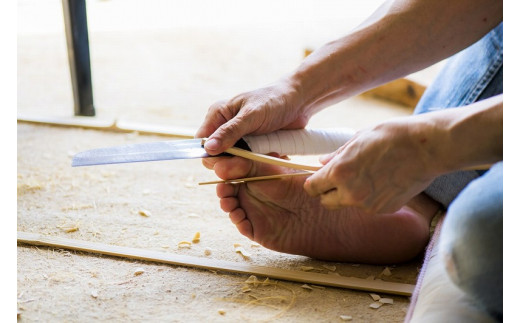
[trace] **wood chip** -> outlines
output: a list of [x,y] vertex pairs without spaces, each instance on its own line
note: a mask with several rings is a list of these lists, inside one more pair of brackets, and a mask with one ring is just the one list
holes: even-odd
[[354,318],[352,316],[348,315],[340,315],[340,319],[344,321],[350,321]]
[[374,301],[379,301],[381,298],[379,295],[372,293],[368,294],[371,296]]
[[225,315],[226,313],[227,312],[223,309],[219,309],[218,312],[220,315]]
[[321,265],[322,267],[328,270],[332,271],[336,271],[336,266],[332,265]]
[[370,303],[369,307],[375,309],[376,309],[380,308],[383,304],[379,302],[375,302],[371,304]]
[[250,258],[251,255],[242,247],[240,246],[236,247],[235,248],[235,252],[239,253],[245,258]]
[[62,229],[64,232],[69,233],[75,232],[79,230],[79,227],[77,226],[72,226],[74,227],[70,227],[66,228],[68,227],[62,228]]
[[192,240],[193,243],[199,243],[200,241],[200,232],[196,232]]
[[138,268],[134,271],[134,276],[138,276],[144,273],[144,269],[140,267]]
[[336,266],[332,265],[327,265],[326,264],[322,265],[324,268],[330,271],[334,271],[332,272],[336,271]]
[[206,248],[204,251],[204,255],[206,256],[210,256],[212,254],[212,250],[210,248]]
[[314,289],[310,286],[306,284],[301,285],[301,288],[311,290],[312,290]]
[[300,269],[303,271],[309,271],[314,270],[314,267],[310,266],[300,266]]
[[178,247],[181,248],[191,248],[192,243],[189,241],[182,241],[178,243]]
[[381,274],[382,275],[386,276],[390,276],[392,275],[391,271],[389,267],[385,267]]
[[250,275],[252,276],[249,276],[247,280],[244,282],[247,284],[253,284],[254,287],[257,287],[260,283],[260,282],[256,276],[254,275]]
[[149,217],[151,216],[151,212],[145,209],[142,209],[138,211],[138,214],[144,217]]
[[382,298],[378,300],[380,301],[379,302],[383,304],[393,304],[393,299],[389,298]]

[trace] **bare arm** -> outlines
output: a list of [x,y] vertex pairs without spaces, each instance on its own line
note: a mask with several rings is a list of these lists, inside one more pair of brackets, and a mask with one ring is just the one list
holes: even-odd
[[502,2],[491,0],[439,0],[427,1],[397,0],[386,2],[360,26],[343,38],[331,42],[322,47],[309,56],[290,78],[293,85],[300,92],[302,112],[311,115],[331,104],[379,85],[422,69],[450,56],[474,43],[502,21]]
[[296,71],[273,85],[239,95],[229,101],[218,103],[210,107],[206,118],[197,132],[198,137],[210,137],[205,146],[209,154],[217,154],[232,146],[238,139],[247,134],[259,134],[271,132],[280,129],[301,128],[305,126],[312,115],[331,104],[391,80],[421,69],[439,61],[463,49],[479,39],[502,20],[502,2],[493,0],[395,0],[386,2],[361,25],[345,37],[329,43],[317,50],[306,59]]
[[489,164],[502,160],[503,136],[503,96],[499,95],[464,107],[439,111],[390,120],[365,131],[360,131],[355,137],[336,152],[321,159],[326,164],[321,170],[308,179],[304,187],[311,196],[320,196],[324,205],[331,208],[337,208],[349,205],[360,207],[369,212],[392,212],[396,210],[422,191],[439,175],[483,164]]

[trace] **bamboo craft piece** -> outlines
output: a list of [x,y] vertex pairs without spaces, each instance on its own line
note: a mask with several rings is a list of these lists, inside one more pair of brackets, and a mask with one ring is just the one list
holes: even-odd
[[222,180],[203,182],[197,183],[200,185],[206,185],[223,183],[226,184],[239,184],[247,182],[256,181],[262,181],[267,180],[280,179],[289,177],[308,176],[312,175],[315,172],[301,172],[299,173],[279,174],[262,176],[242,178],[237,179],[223,180]]
[[412,296],[415,285],[377,280],[369,280],[358,278],[291,270],[226,261],[215,259],[195,257],[155,251],[92,242],[18,231],[17,236],[18,243],[39,246],[52,247],[117,257],[174,265],[192,267],[201,269],[225,271],[230,273],[251,274],[276,279],[357,290],[407,296]]

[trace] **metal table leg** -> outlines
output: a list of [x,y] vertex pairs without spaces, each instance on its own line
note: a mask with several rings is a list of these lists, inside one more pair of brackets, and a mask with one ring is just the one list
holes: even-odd
[[95,116],[95,111],[93,101],[90,60],[89,47],[88,31],[85,0],[62,0],[64,15],[69,62],[72,83],[74,102],[74,114],[77,116]]

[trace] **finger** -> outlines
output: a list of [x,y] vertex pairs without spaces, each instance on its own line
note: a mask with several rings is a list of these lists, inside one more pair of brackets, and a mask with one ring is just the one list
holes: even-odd
[[323,165],[325,165],[336,156],[336,153],[334,152],[332,153],[326,154],[319,157],[319,162]]
[[337,189],[332,189],[320,195],[320,203],[325,207],[330,210],[336,210],[342,207],[344,205],[341,205],[340,200],[340,196]]
[[319,161],[322,165],[326,165],[327,164],[338,155],[341,153],[346,149],[348,142],[342,146],[335,151],[331,153],[327,154],[325,154],[319,157]]
[[218,101],[210,106],[203,122],[195,134],[195,138],[203,138],[208,137],[221,125],[228,121],[228,120],[234,116],[230,115],[227,119],[225,113],[221,112],[227,110],[226,105],[226,101]]
[[312,175],[313,176],[308,177],[304,183],[304,190],[312,197],[316,197],[329,191],[336,188],[335,184],[332,181],[328,179],[327,172],[327,166],[324,167]]
[[211,134],[208,139],[205,143],[204,147],[210,155],[214,155],[219,154],[223,152],[227,149],[231,147],[241,138],[247,134],[252,132],[250,118],[243,117],[240,113],[234,117],[230,120],[222,125]]

